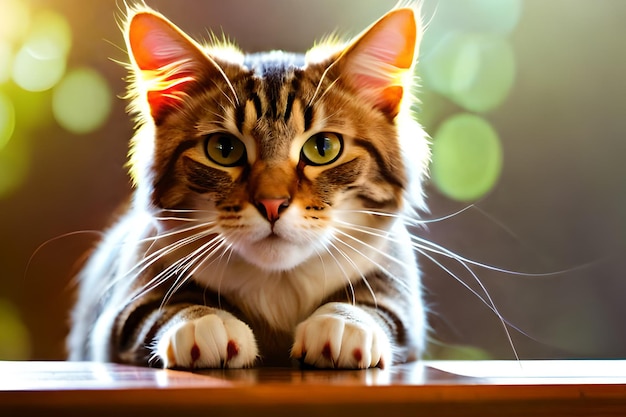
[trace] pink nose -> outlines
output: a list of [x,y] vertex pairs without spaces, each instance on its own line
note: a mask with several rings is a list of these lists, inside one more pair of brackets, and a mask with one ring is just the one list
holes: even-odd
[[285,198],[276,198],[272,199],[261,199],[257,200],[257,207],[261,213],[265,215],[270,222],[273,223],[277,221],[280,216],[280,212],[289,206],[289,199]]

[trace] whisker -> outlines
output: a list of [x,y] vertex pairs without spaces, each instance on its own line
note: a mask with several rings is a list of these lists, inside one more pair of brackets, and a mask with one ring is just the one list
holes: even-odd
[[[125,273],[113,280],[108,286],[108,288],[115,286],[119,282],[131,276],[135,279],[142,274],[164,256],[198,240],[206,237],[214,233],[212,230],[207,230],[194,235],[189,236],[163,247],[148,255],[145,253],[143,258],[139,260],[136,264]],[[151,290],[160,284],[158,277],[160,274],[152,278],[144,287],[150,287]],[[150,248],[157,242],[155,241],[151,243]]]
[[[216,236],[215,245],[205,250],[202,254],[198,256],[198,260],[192,271],[190,272],[190,276],[204,273],[209,267],[217,262],[217,269],[213,272],[215,276],[219,276],[217,286],[218,308],[222,308],[221,303],[221,283],[224,276],[225,266],[229,264],[232,253],[232,243],[228,243],[222,236]],[[222,263],[223,258],[228,253],[228,258],[225,264]]]
[[333,81],[326,87],[321,95],[317,99],[318,101],[322,100],[325,96],[327,94],[328,94],[331,89],[336,85],[339,80],[339,78],[338,78]]
[[403,221],[406,225],[415,226],[441,222],[457,216],[473,208],[473,205],[469,205],[459,210],[443,216],[427,219],[414,217],[401,213],[394,213],[386,211],[370,209],[360,209],[348,210],[342,209],[341,212],[366,214],[399,219]]
[[[322,85],[323,81],[325,80],[328,73],[334,66],[337,61],[335,61],[327,67],[320,78],[320,79],[317,85],[314,93],[309,102],[307,106],[311,107],[317,99],[317,95],[318,95]],[[332,82],[331,85],[333,84]]]
[[129,270],[129,274],[141,267],[141,269],[136,273],[141,274],[147,268],[152,265],[165,254],[170,253],[187,245],[214,233],[212,230],[208,230],[184,238],[164,247],[159,249],[140,260],[137,265]]
[[[166,232],[162,233],[158,233],[153,236],[149,236],[142,239],[138,239],[133,242],[139,244],[150,242],[152,241],[155,242],[162,239],[175,236],[176,235],[192,231],[197,229],[208,228],[215,225],[216,222],[203,222],[203,223],[195,225],[176,228],[171,229]],[[211,232],[212,229],[207,229],[207,232]]]
[[79,235],[88,234],[93,234],[101,236],[105,236],[104,232],[96,230],[81,230],[62,234],[62,235],[51,238],[39,245],[33,252],[29,258],[24,271],[23,279],[26,280],[29,270],[34,259],[44,247],[57,241],[65,238]]
[[[163,299],[162,306],[164,306],[179,289],[191,278],[206,259],[206,255],[211,253],[222,244],[223,240],[222,239],[214,238],[180,260],[180,266],[172,273],[179,276],[166,293]],[[187,273],[192,267],[193,267],[191,272]]]
[[156,210],[153,214],[155,215],[159,213],[216,213],[216,211],[214,210],[200,209],[172,208],[165,208],[167,209],[162,209]]
[[526,334],[523,331],[506,319],[504,317],[496,306],[485,286],[482,283],[474,271],[468,266],[461,261],[457,260],[462,267],[467,270],[478,284],[485,294],[486,299],[475,290],[472,288],[463,280],[431,255],[425,251],[429,249],[417,249],[420,254],[428,259],[453,278],[477,298],[494,313],[502,325],[507,339],[516,359],[519,361],[519,356],[508,327],[510,326],[522,334]]
[[[320,294],[320,299],[318,303],[321,305],[326,298],[326,287],[328,275],[326,264],[324,260],[323,253],[319,249],[318,251],[320,241],[319,243],[317,236],[313,236],[305,235],[305,236],[310,243],[313,249],[319,260],[323,273],[324,283],[323,290]],[[321,246],[328,252],[329,251],[325,244]]]
[[[353,240],[359,244],[374,251],[400,266],[407,266],[406,263],[392,256],[373,245],[369,244],[358,238],[348,233],[343,232],[339,229],[335,228],[335,231]],[[407,290],[412,290],[407,285],[407,284],[398,279],[389,271],[379,263],[369,258],[364,254],[353,246],[342,240],[341,242],[353,250],[361,256],[367,259],[376,267],[387,275],[392,280]],[[380,235],[379,237],[387,239],[386,235]],[[355,226],[352,230],[359,231]]]
[[[333,245],[347,261],[351,264],[353,268],[360,276],[362,281],[366,286],[372,297],[373,302],[376,308],[378,307],[377,298],[372,288],[367,279],[356,263],[346,254],[334,245]],[[345,245],[352,250],[356,252],[362,256],[365,257],[362,253],[341,239],[334,237],[337,241]]]
[[223,70],[220,65],[217,64],[214,60],[209,58],[211,62],[220,74],[222,79],[227,85],[229,89],[232,94],[232,98],[228,96],[224,90],[219,86],[217,82],[214,82],[214,84],[226,98],[230,102],[233,107],[240,104],[236,91],[233,86],[230,80]]
[[491,265],[486,263],[475,261],[445,248],[442,246],[420,237],[413,235],[411,235],[413,245],[424,245],[429,251],[479,267],[485,269],[504,274],[534,278],[542,278],[556,276],[591,267],[597,262],[595,261],[589,262],[578,266],[561,270],[539,273],[516,271]]
[[[521,333],[525,334],[522,330],[505,319],[497,307],[489,292],[477,275],[469,266],[462,257],[457,257],[457,254],[431,242],[422,239],[422,242],[412,242],[412,246],[421,254],[434,263],[445,272],[452,277],[467,289],[474,295],[495,314],[502,324],[508,341],[517,359],[518,355],[507,326],[510,326]],[[459,263],[472,277],[477,283],[485,295],[484,297],[471,287],[457,275],[426,251],[449,257]],[[392,238],[388,235],[369,227],[346,224],[346,222],[339,222],[353,230],[369,234],[396,242],[400,242],[396,239]],[[396,259],[382,251],[371,245],[367,245],[389,259],[394,260]],[[349,234],[339,231],[346,236],[358,241],[361,241]],[[439,248],[436,250],[426,244],[431,244]],[[362,241],[361,244],[366,244]]]
[[[351,299],[352,305],[356,305],[356,296],[352,282],[351,282],[349,274],[346,272],[343,266],[335,256],[330,249],[331,248],[326,248],[327,253],[332,257],[338,267],[341,271],[343,276],[348,284],[346,288],[347,294]],[[328,244],[330,247],[334,249],[345,258],[347,257],[341,250],[336,247],[332,241],[329,241]]]

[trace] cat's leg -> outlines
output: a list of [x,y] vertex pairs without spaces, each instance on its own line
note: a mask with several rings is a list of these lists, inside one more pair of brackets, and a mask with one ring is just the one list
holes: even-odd
[[360,369],[374,367],[382,368],[392,363],[392,355],[391,338],[384,319],[373,308],[363,307],[337,302],[330,302],[319,308],[307,319],[297,326],[291,356],[309,365],[321,368],[341,368]]
[[194,306],[182,310],[171,319],[168,325],[163,327],[157,335],[154,352],[165,368],[215,368],[220,367],[239,368],[252,366],[256,360],[258,355],[257,344],[253,333],[249,326],[230,313],[223,310],[207,307]]

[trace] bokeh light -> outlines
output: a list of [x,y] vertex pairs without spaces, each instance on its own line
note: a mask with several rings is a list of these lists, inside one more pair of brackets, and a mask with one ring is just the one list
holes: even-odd
[[[477,34],[466,38],[465,52],[470,54],[470,63],[479,64],[471,82],[463,83],[462,76],[459,84],[455,85],[456,89],[452,91],[451,99],[466,109],[478,112],[488,112],[500,106],[509,94],[515,79],[515,56],[507,39],[484,34]],[[465,58],[461,53],[460,62]]]
[[498,135],[488,122],[479,116],[467,113],[460,113],[446,120],[439,128],[434,136],[432,154],[431,172],[434,183],[443,194],[450,198],[461,201],[472,201],[480,198],[490,191],[497,181],[501,170],[502,160],[502,152]]
[[10,98],[0,92],[0,152],[6,146],[12,135],[15,127],[15,109],[13,104]]
[[51,11],[41,11],[34,17],[31,30],[15,57],[12,68],[12,77],[15,83],[25,90],[30,91],[44,91],[53,87],[62,77],[65,71],[67,55],[71,46],[71,30],[65,18],[58,14]]
[[47,10],[43,10],[33,17],[32,28],[24,44],[25,47],[29,49],[30,54],[39,59],[50,59],[62,57],[66,57],[71,47],[72,37],[70,25],[65,18],[57,13]]
[[29,359],[31,348],[30,338],[28,330],[22,321],[18,310],[12,303],[4,299],[0,299],[0,360],[24,360]]
[[438,47],[439,42],[451,33],[487,33],[506,38],[515,28],[522,14],[522,0],[460,0],[458,1],[448,1],[426,2],[424,13],[428,22],[428,27],[424,34],[421,51],[426,55]]
[[490,34],[471,34],[455,33],[444,40],[422,64],[423,77],[428,86],[468,110],[476,112],[486,112],[497,108],[509,94],[515,79],[515,58],[509,42],[504,38]]
[[70,72],[54,90],[52,103],[54,116],[58,123],[69,131],[79,134],[91,132],[99,128],[107,120],[112,104],[112,94],[106,80],[96,71],[88,68],[79,68]]
[[24,45],[19,51],[15,57],[12,72],[14,82],[23,89],[29,91],[44,91],[53,87],[61,78],[65,71],[65,57],[56,57],[48,59],[42,59],[33,54],[31,49],[28,45]]
[[508,38],[519,22],[522,12],[523,0],[464,0],[427,2],[425,13],[427,19],[431,18],[422,43],[419,70],[423,85],[421,96],[423,101],[418,110],[420,122],[431,132],[436,131],[433,147],[432,184],[443,194],[455,200],[466,201],[476,200],[484,195],[495,185],[501,169],[502,153],[497,133],[486,120],[475,115],[488,113],[501,107],[513,88],[517,72],[515,54]]

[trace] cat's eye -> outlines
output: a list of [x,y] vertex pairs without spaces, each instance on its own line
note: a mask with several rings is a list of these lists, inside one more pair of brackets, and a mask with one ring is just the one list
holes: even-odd
[[246,148],[242,141],[230,134],[226,133],[215,133],[208,135],[205,139],[205,151],[206,155],[212,162],[225,167],[230,167],[242,165],[246,159]]
[[301,152],[302,157],[308,164],[317,166],[330,164],[338,159],[343,149],[343,140],[340,134],[328,132],[322,132],[310,137],[303,146]]

